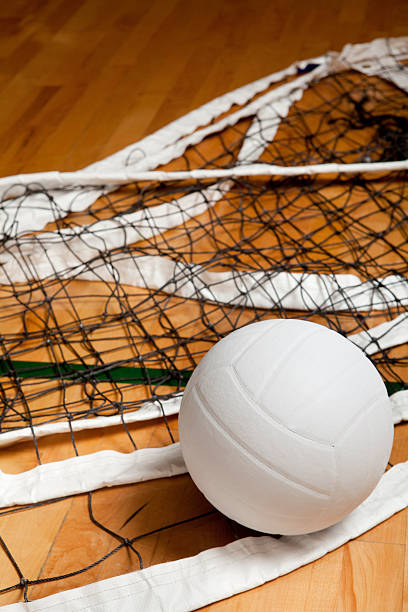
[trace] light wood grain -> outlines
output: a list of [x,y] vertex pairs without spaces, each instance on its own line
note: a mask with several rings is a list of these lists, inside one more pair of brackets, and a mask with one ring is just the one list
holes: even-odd
[[[408,5],[405,0],[345,0],[341,2],[322,0],[223,0],[18,0],[0,3],[0,175],[43,170],[75,170],[112,153],[222,93],[305,58],[341,48],[347,42],[365,42],[379,36],[395,36],[408,34]],[[391,612],[408,611],[407,514],[405,510],[344,547],[307,566],[256,589],[204,608],[208,610],[228,610],[296,612]],[[86,510],[87,496],[80,496],[32,511],[25,523],[19,514],[0,516],[0,533],[11,548],[26,575],[36,578],[72,571],[111,550],[118,541],[91,526]],[[148,511],[132,520],[122,532],[126,538],[212,509],[186,475],[172,479],[94,493],[95,511],[100,519],[118,530],[135,509],[149,500]],[[219,515],[213,516],[145,538],[139,546],[147,564],[179,558],[230,541],[229,527]],[[30,590],[30,597],[35,598],[138,568],[137,561],[124,550],[87,573],[59,582],[43,584]],[[118,450],[131,451],[119,429],[77,435],[79,451],[85,453],[114,445]],[[32,467],[32,445],[28,443],[1,452],[0,469],[14,473]],[[134,426],[130,428],[140,446],[159,446],[169,441],[163,426]],[[52,461],[57,443],[59,459],[72,452],[69,436],[59,436],[58,440],[41,440],[39,449],[42,461]],[[392,462],[407,460],[408,429],[408,425],[397,428]],[[0,586],[19,581],[4,552],[0,551]],[[21,589],[0,597],[0,605],[21,600]],[[177,423],[175,418],[169,420],[173,433],[177,437]]]

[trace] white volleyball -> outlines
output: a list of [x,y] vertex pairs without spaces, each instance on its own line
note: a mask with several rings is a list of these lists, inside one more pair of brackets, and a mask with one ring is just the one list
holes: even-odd
[[212,347],[195,370],[185,390],[179,418],[180,440],[186,465],[196,485],[213,505],[226,515],[240,523],[261,532],[280,534],[302,534],[322,529],[341,520],[366,498],[377,484],[387,465],[393,441],[393,425],[390,405],[385,386],[377,370],[361,350],[341,335],[323,326],[306,321],[277,319],[255,323],[235,331]]

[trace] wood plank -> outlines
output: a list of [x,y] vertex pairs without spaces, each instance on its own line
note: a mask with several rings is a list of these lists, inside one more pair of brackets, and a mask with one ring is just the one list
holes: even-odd
[[381,612],[385,610],[401,610],[403,581],[404,546],[385,543],[352,542],[344,547],[342,575],[342,596],[338,601],[336,612],[350,612],[368,610],[375,612]]
[[[406,532],[405,550],[404,561],[404,577],[403,582],[402,605],[402,612],[408,612],[408,553],[407,555],[408,547],[408,528]],[[408,524],[408,517],[407,522]]]
[[335,610],[337,600],[340,594],[340,578],[343,560],[343,548],[328,554],[313,564],[305,566],[262,586],[220,602],[202,608],[202,610],[214,612],[224,610],[230,612],[237,610],[256,612],[255,611],[264,609],[273,612],[279,612],[283,610],[287,612],[324,612],[328,610]]

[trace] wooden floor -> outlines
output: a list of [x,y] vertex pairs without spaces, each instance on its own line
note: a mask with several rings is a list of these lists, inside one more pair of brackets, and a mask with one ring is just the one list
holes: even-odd
[[[18,0],[0,3],[0,176],[42,170],[74,170],[107,156],[216,96],[286,66],[292,62],[342,48],[343,44],[369,41],[376,37],[408,35],[408,2],[404,0],[252,0]],[[206,610],[263,610],[285,612],[346,612],[408,612],[408,547],[407,512],[403,511],[378,527],[314,563],[256,589],[210,606]],[[22,551],[26,570],[38,577],[46,566],[49,576],[58,571],[51,558],[52,546],[57,557],[62,538],[69,541],[67,504],[52,514],[46,507],[36,526],[28,524],[17,532],[14,517],[1,517],[0,534]],[[157,514],[176,513],[187,495],[196,495],[187,476],[178,479],[179,498],[173,496],[172,509],[165,504],[166,484],[153,485],[163,487],[163,501],[155,510]],[[404,461],[408,456],[408,424],[397,427],[392,462]],[[154,561],[166,560],[166,545],[177,559],[180,545],[176,536],[155,543]],[[0,458],[0,469],[17,472],[26,464],[17,451],[6,451]],[[203,548],[223,542],[223,536],[206,536],[198,525],[187,537],[203,542]],[[151,446],[161,444],[162,431],[145,429],[138,432],[139,438]],[[101,434],[83,439],[82,453],[103,447]],[[0,555],[0,589],[8,580],[9,560]],[[0,598],[0,605],[21,600],[21,592],[14,591]],[[90,572],[82,577],[82,584],[104,576]],[[112,495],[108,503],[125,496],[125,487]],[[33,590],[33,598],[57,591],[57,585],[53,591]],[[118,561],[114,572],[130,571]],[[44,444],[42,452],[51,458],[53,450]],[[77,532],[85,533],[86,525],[76,525]],[[56,533],[51,543],[45,531]],[[198,495],[196,504],[208,508]],[[68,580],[62,588],[77,586]],[[87,503],[80,496],[74,504]]]

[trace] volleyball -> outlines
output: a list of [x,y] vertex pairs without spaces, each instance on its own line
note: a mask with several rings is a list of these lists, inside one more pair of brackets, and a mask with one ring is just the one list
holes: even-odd
[[196,368],[185,390],[179,418],[180,441],[185,462],[195,484],[212,504],[230,518],[259,532],[290,535],[314,532],[329,526],[344,518],[372,492],[386,468],[393,442],[393,425],[390,405],[385,386],[376,368],[357,346],[340,334],[316,323],[298,320],[275,319],[255,323],[236,330],[213,346]]

